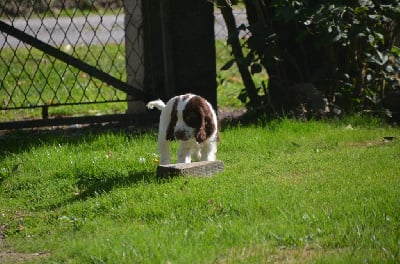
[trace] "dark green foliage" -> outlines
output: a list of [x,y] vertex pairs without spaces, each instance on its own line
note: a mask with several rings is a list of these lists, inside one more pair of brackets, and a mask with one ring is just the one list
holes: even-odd
[[397,0],[381,1],[360,0],[356,1],[299,1],[279,0],[273,1],[263,0],[245,0],[249,24],[248,28],[240,25],[239,30],[247,30],[251,33],[242,46],[250,50],[246,59],[253,75],[261,71],[261,64],[267,71],[269,76],[268,95],[262,95],[260,100],[249,103],[258,106],[262,104],[272,106],[278,112],[283,109],[288,112],[301,106],[307,110],[311,109],[310,97],[314,97],[298,87],[309,85],[316,88],[321,95],[327,98],[331,108],[335,107],[346,112],[369,110],[382,110],[385,105],[385,98],[399,90],[400,54],[399,50],[400,28],[400,4]]

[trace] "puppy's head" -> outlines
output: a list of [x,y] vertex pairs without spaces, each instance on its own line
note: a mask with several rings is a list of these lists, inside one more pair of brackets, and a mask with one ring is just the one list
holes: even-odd
[[210,104],[202,97],[190,94],[176,97],[171,113],[171,119],[167,133],[167,139],[170,140],[176,139],[186,141],[194,137],[198,143],[203,143],[215,131],[216,127],[213,121],[212,109]]

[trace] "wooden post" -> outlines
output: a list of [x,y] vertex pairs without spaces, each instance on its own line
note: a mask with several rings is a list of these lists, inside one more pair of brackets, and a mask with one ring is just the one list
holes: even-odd
[[214,23],[214,7],[212,1],[196,0],[171,0],[169,9],[172,10],[170,20],[171,29],[170,30],[172,42],[172,50],[175,75],[175,89],[177,94],[182,94],[188,92],[194,93],[204,97],[216,108],[217,104],[216,61]]
[[[145,94],[155,98],[168,99],[175,95],[186,93],[193,93],[203,96],[216,108],[217,104],[216,61],[214,33],[214,24],[213,3],[202,0],[124,0],[126,12],[126,47],[128,82],[143,88]],[[133,107],[128,106],[128,111]]]
[[174,65],[173,60],[172,47],[170,18],[171,14],[169,10],[170,6],[170,0],[160,0],[160,11],[161,29],[163,58],[164,76],[165,94],[167,98],[172,98],[175,94],[175,84]]

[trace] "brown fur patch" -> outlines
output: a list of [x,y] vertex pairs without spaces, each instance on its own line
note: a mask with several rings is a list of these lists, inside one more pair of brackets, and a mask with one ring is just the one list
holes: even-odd
[[174,131],[175,125],[176,127],[177,119],[177,111],[178,99],[176,99],[173,105],[173,107],[171,111],[170,118],[171,118],[167,129],[166,136],[166,140],[172,141],[175,140]]

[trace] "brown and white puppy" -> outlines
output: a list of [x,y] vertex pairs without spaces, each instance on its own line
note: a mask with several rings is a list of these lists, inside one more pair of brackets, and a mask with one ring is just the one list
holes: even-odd
[[177,163],[190,163],[192,158],[196,161],[215,161],[216,157],[218,136],[218,124],[216,114],[211,105],[207,100],[200,96],[192,94],[186,94],[173,97],[165,104],[160,100],[152,101],[147,104],[148,109],[156,108],[162,111],[160,117],[158,139],[158,149],[160,157],[160,165],[169,164],[171,161],[170,148],[169,149],[170,141],[179,140]]

